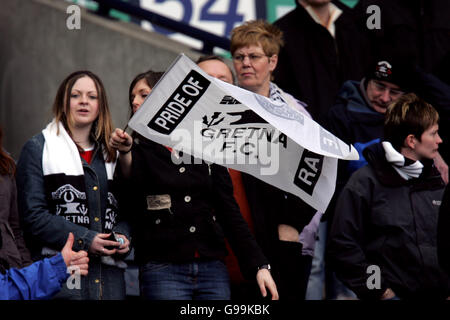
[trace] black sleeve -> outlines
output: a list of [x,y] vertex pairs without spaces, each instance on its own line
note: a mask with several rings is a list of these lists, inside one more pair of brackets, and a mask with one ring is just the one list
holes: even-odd
[[328,111],[325,124],[325,128],[340,139],[349,145],[352,142],[351,127],[350,128],[351,122],[346,111],[345,101],[341,98],[338,97],[333,107]]
[[444,193],[441,205],[438,219],[437,242],[438,259],[441,266],[446,273],[450,275],[450,210],[450,189],[448,184]]
[[258,266],[269,263],[258,245],[240,211],[233,194],[233,188],[230,176],[226,168],[218,165],[213,164],[211,167],[213,182],[213,189],[215,207],[218,221],[224,231],[225,235],[238,259],[239,265],[242,273],[248,280],[254,280]]
[[387,287],[381,274],[381,289],[374,289],[370,290],[367,286],[367,282],[369,275],[367,272],[369,266],[373,264],[367,260],[364,249],[365,237],[368,233],[367,226],[367,217],[370,211],[370,199],[371,188],[365,183],[358,182],[358,174],[354,174],[342,191],[337,204],[326,248],[326,258],[330,267],[341,281],[357,294],[360,299],[379,299]]
[[315,214],[316,214],[317,210],[312,207],[298,197],[289,193],[283,192],[284,197],[285,199],[284,203],[283,208],[279,213],[278,224],[285,224],[296,228],[299,233],[301,233],[304,227],[310,223]]
[[[346,113],[344,105],[340,98],[338,98],[335,105],[330,109],[327,115],[326,125],[328,130],[337,137],[346,143],[351,144],[354,140],[351,134],[350,129],[351,125]],[[333,218],[337,200],[342,190],[350,177],[348,170],[348,161],[339,159],[338,163],[336,185],[335,192],[325,213],[321,220],[328,220],[330,225]]]
[[301,95],[300,88],[297,87],[297,81],[294,76],[296,72],[293,72],[292,66],[290,63],[290,58],[287,50],[283,47],[280,51],[277,66],[273,73],[274,82],[283,90],[288,93],[303,100],[305,99],[303,95]]

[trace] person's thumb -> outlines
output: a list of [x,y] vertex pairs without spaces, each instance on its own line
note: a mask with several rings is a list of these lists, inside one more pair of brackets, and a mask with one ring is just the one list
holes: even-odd
[[72,248],[74,241],[74,236],[72,232],[70,232],[67,239],[65,246],[63,247],[63,251],[64,249],[68,250],[72,250]]

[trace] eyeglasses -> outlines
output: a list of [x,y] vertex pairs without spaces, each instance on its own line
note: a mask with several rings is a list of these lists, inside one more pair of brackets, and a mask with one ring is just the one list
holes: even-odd
[[247,55],[238,54],[234,56],[233,55],[233,60],[242,64],[246,57],[248,57],[251,63],[255,63],[259,61],[260,61],[261,58],[265,57],[269,57],[269,56],[261,54],[252,54],[254,53]]
[[375,80],[371,80],[374,85],[376,90],[381,91],[383,92],[387,90],[390,95],[396,97],[400,96],[404,94],[404,91],[397,89],[393,89],[388,87],[382,83]]

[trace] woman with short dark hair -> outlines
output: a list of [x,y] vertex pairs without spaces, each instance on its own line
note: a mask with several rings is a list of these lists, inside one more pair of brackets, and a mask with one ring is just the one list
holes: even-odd
[[439,114],[432,106],[411,92],[399,98],[388,107],[385,119],[383,141],[366,148],[363,153],[368,162],[367,166],[361,168],[353,174],[341,193],[337,203],[329,238],[328,251],[329,262],[339,278],[362,299],[444,299],[450,296],[449,277],[438,264],[437,247],[438,214],[445,185],[432,160],[437,156],[439,144],[443,142],[438,133]]

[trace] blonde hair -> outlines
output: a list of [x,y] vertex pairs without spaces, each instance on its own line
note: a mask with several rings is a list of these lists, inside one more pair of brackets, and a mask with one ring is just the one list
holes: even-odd
[[384,139],[390,142],[396,150],[400,152],[401,148],[404,144],[404,140],[408,135],[412,134],[420,141],[423,133],[432,126],[439,122],[439,114],[432,106],[413,93],[409,93],[402,96],[390,105],[387,109],[384,125]]
[[[116,158],[116,152],[108,144],[112,131],[113,126],[105,90],[100,78],[90,71],[76,71],[68,76],[61,84],[58,89],[53,105],[53,111],[56,121],[62,123],[68,134],[72,137],[71,127],[73,127],[73,120],[70,115],[70,96],[72,88],[77,80],[84,77],[88,77],[94,81],[98,95],[99,115],[92,126],[91,133],[95,139],[103,148],[106,153],[106,162],[114,162]],[[77,145],[78,149],[81,151],[81,147]]]
[[230,51],[233,56],[237,49],[247,46],[256,45],[260,45],[267,56],[272,56],[279,53],[280,49],[284,44],[282,37],[283,37],[283,33],[278,27],[263,20],[252,20],[246,22],[240,26],[233,29],[231,35],[231,46]]

